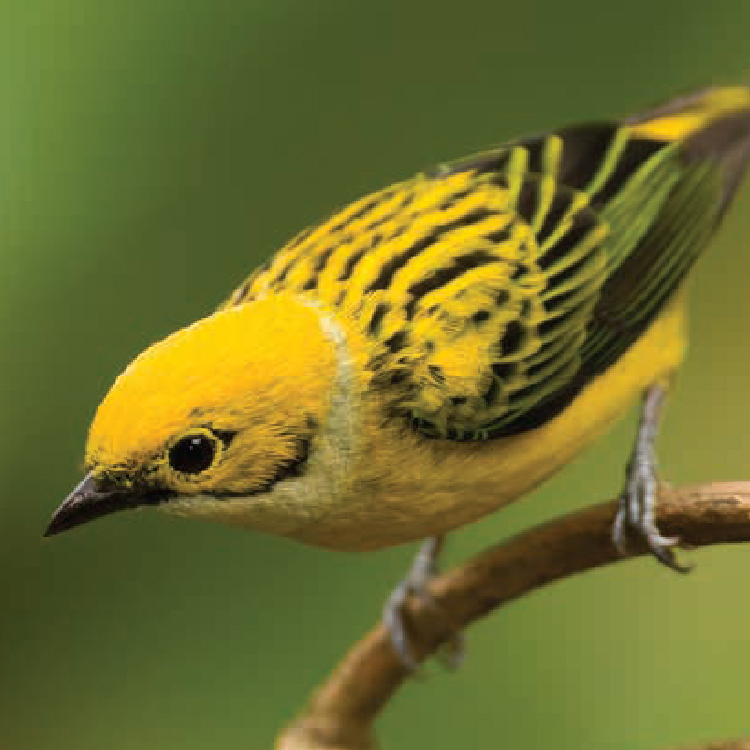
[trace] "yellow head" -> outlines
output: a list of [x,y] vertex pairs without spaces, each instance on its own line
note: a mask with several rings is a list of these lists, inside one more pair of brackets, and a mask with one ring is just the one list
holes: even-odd
[[[277,297],[225,309],[177,332],[141,353],[119,377],[97,410],[89,435],[86,453],[87,477],[56,513],[47,533],[55,533],[117,509],[152,504],[186,515],[200,515],[282,531],[308,513],[302,496],[315,491],[315,481],[301,483],[321,436],[327,433],[342,386],[340,375],[342,336],[336,324],[323,311],[290,298]],[[273,518],[263,521],[271,509]]]

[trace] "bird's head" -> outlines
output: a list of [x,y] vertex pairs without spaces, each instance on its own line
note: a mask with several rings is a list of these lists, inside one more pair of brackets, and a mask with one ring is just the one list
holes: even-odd
[[291,299],[274,298],[225,309],[175,333],[145,351],[119,376],[98,409],[89,434],[86,452],[86,477],[56,512],[46,534],[56,533],[117,510],[153,504],[184,515],[201,516],[284,533],[312,512],[309,506],[321,483],[303,481],[307,473],[325,474],[313,466],[326,460],[325,443],[346,438],[335,422],[348,386],[341,359],[344,342],[336,324],[324,312]]

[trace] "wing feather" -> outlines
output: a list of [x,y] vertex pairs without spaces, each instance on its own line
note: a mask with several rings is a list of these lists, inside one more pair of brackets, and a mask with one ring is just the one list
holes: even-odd
[[436,169],[364,198],[298,236],[234,293],[228,305],[282,292],[303,295],[343,311],[373,341],[371,368],[383,382],[397,384],[397,405],[425,435],[460,440],[478,440],[514,434],[540,426],[565,408],[587,383],[616,362],[644,332],[678,288],[705,247],[743,174],[750,149],[750,88],[712,88],[627,120],[569,127],[516,142]]

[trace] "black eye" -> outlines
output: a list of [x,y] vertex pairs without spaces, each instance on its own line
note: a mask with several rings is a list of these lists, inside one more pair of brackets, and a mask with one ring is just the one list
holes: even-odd
[[169,462],[172,468],[183,473],[194,474],[200,473],[211,466],[216,452],[216,441],[207,436],[197,435],[186,437],[178,441],[169,451]]

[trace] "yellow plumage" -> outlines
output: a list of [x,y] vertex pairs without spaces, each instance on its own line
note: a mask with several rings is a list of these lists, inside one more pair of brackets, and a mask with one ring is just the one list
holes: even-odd
[[50,526],[50,534],[123,507],[150,504],[183,515],[223,521],[334,548],[362,550],[443,534],[522,496],[572,459],[653,384],[667,380],[683,358],[684,281],[722,215],[744,168],[750,140],[750,94],[744,86],[703,91],[636,118],[565,129],[518,142],[416,177],[368,196],[297,237],[245,282],[219,311],[144,351],[117,380],[97,412],[87,443],[87,478],[62,507]]

